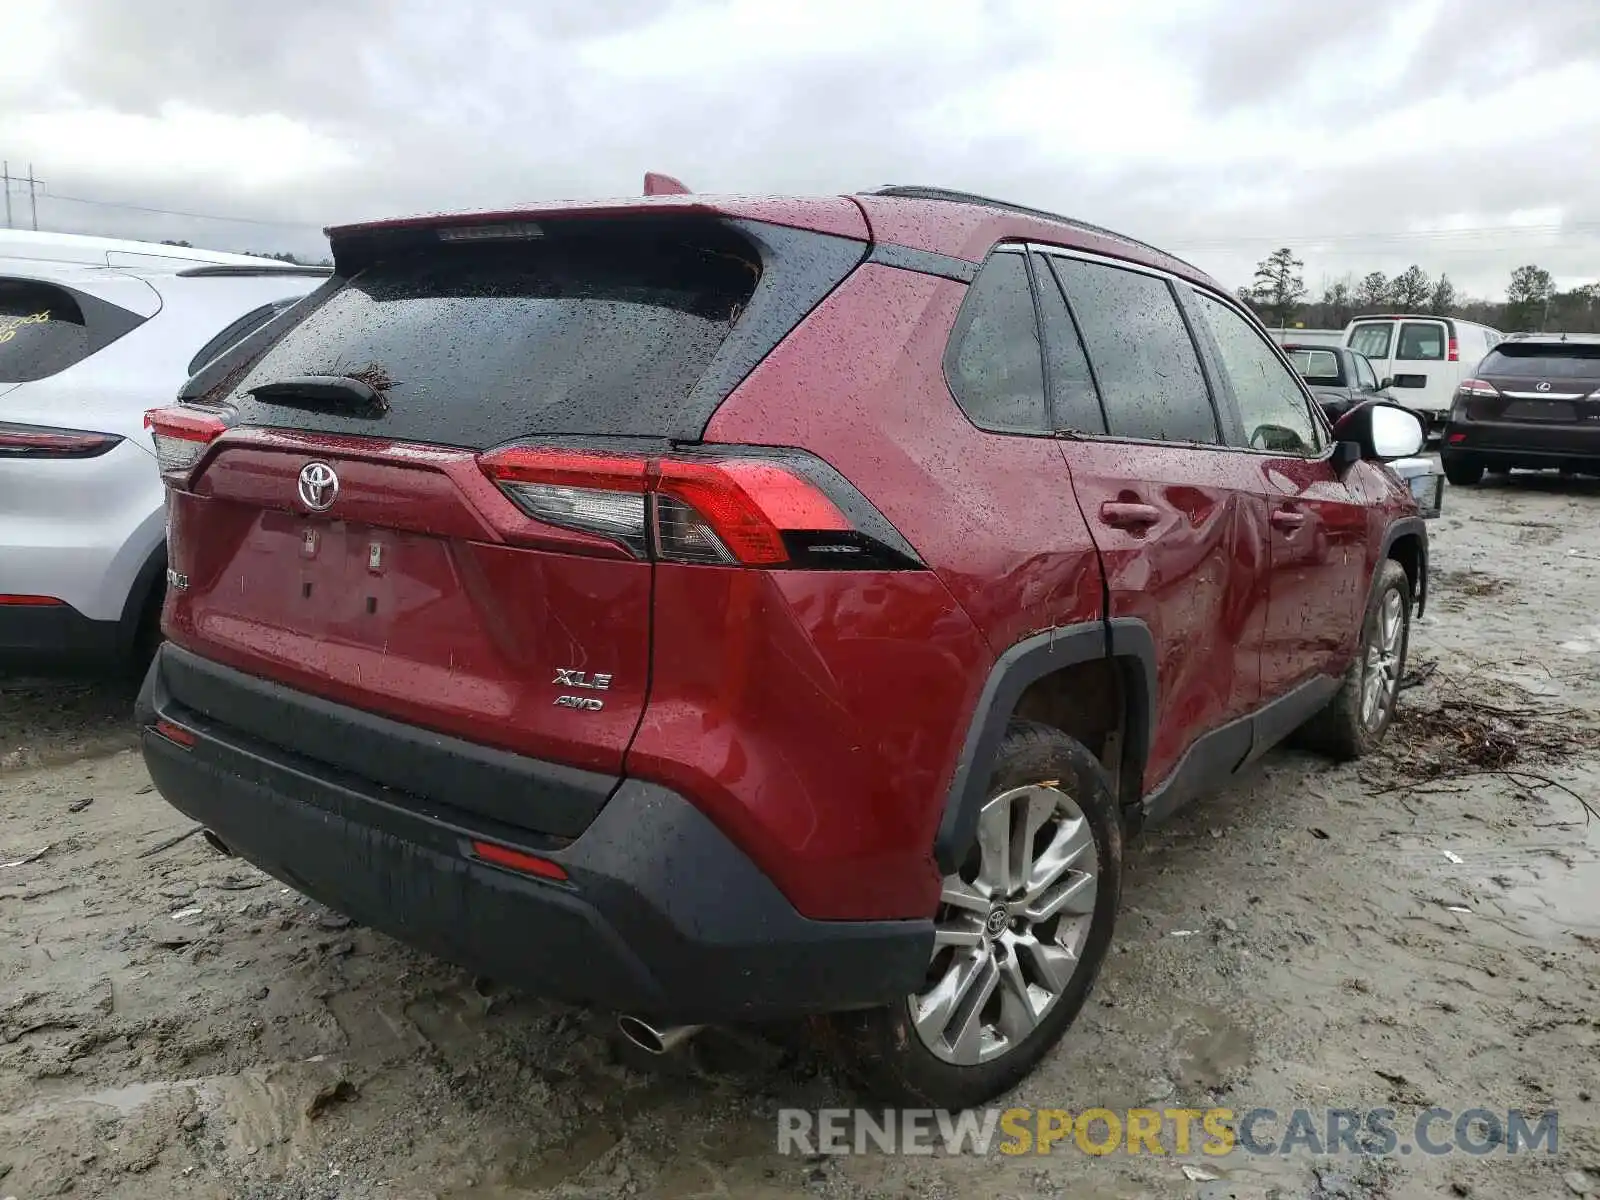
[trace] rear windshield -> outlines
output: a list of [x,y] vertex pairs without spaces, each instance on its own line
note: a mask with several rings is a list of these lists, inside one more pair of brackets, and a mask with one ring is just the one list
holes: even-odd
[[74,290],[30,280],[0,278],[0,383],[32,382],[52,376],[79,362],[143,322],[142,316]]
[[1288,357],[1298,373],[1308,381],[1337,383],[1341,381],[1341,374],[1337,355],[1326,350],[1296,349],[1288,352]]
[[1600,343],[1573,343],[1561,345],[1501,342],[1486,358],[1479,369],[1484,374],[1592,379],[1600,376]]
[[[712,246],[670,239],[578,238],[438,246],[409,252],[362,270],[268,350],[240,380],[231,397],[252,423],[305,427],[479,448],[527,434],[668,435],[674,415],[737,321],[760,276],[759,257],[730,243]],[[388,408],[380,417],[311,411],[249,399],[255,386],[308,375],[351,375],[380,389]]]
[[1349,349],[1370,359],[1384,359],[1388,358],[1393,329],[1393,322],[1372,322],[1358,325],[1352,331],[1349,342]]

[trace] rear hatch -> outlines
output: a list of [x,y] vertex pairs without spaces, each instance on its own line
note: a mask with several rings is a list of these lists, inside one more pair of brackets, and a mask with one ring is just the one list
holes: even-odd
[[1569,342],[1509,340],[1498,344],[1479,366],[1478,379],[1463,384],[1461,404],[1468,420],[1528,425],[1532,427],[1570,425],[1600,429],[1600,342],[1577,341]]
[[[320,295],[225,354],[189,382],[183,406],[152,415],[171,493],[171,560],[181,578],[166,611],[169,637],[204,657],[341,704],[493,748],[615,776],[648,696],[653,565],[615,532],[641,520],[644,497],[571,486],[601,454],[652,454],[699,438],[721,398],[861,259],[863,242],[718,212],[639,206],[638,211],[519,214],[515,218],[445,219],[334,231],[336,274]],[[267,728],[246,731],[270,741],[280,735]]]

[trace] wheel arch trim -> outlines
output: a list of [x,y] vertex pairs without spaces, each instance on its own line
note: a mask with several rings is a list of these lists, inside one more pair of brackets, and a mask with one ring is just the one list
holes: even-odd
[[1426,522],[1421,516],[1406,516],[1395,521],[1385,530],[1377,562],[1373,565],[1373,575],[1375,579],[1383,561],[1391,558],[1404,563],[1393,551],[1397,542],[1404,538],[1414,538],[1416,545],[1416,575],[1413,598],[1416,615],[1420,618],[1424,613],[1428,590],[1428,539]]
[[987,788],[988,768],[998,751],[1009,720],[1025,690],[1036,681],[1063,668],[1109,658],[1120,666],[1125,687],[1123,771],[1135,770],[1136,790],[1142,794],[1142,772],[1155,722],[1156,658],[1154,639],[1143,622],[1129,617],[1053,628],[1021,640],[1002,652],[992,667],[977,702],[947,792],[934,846],[934,858],[944,875],[956,869],[961,854],[970,845]]

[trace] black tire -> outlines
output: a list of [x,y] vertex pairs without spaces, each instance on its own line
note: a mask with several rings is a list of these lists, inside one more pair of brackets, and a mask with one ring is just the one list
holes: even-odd
[[[1410,581],[1399,563],[1389,558],[1382,563],[1376,575],[1364,616],[1358,650],[1334,698],[1297,732],[1296,743],[1343,762],[1363,757],[1378,745],[1394,718],[1408,650],[1412,603]],[[1379,629],[1381,616],[1388,596],[1399,594],[1400,618],[1398,656],[1379,721],[1370,724],[1363,716],[1363,695],[1368,676],[1369,651],[1380,636]]]
[[987,794],[991,799],[1019,787],[1051,781],[1075,803],[1093,836],[1098,872],[1096,893],[1076,969],[1037,1025],[1014,1047],[989,1060],[968,1066],[945,1061],[927,1047],[911,1022],[910,998],[891,1007],[836,1015],[825,1020],[827,1041],[840,1066],[875,1096],[892,1103],[957,1110],[978,1106],[1020,1083],[1062,1038],[1083,1006],[1108,951],[1120,897],[1123,829],[1105,770],[1084,746],[1057,729],[1033,722],[1012,721],[996,757]]
[[1449,456],[1441,456],[1441,462],[1447,480],[1454,486],[1471,486],[1479,484],[1486,470],[1481,462]]

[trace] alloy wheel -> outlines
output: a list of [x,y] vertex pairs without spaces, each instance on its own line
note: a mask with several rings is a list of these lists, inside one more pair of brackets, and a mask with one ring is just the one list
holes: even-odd
[[908,1000],[910,1020],[923,1044],[940,1059],[961,1066],[975,1065],[1003,1055],[1025,1040],[1055,1006],[1077,972],[1094,913],[1098,873],[1098,855],[1090,825],[1073,798],[1052,781],[1010,789],[989,800],[979,815],[977,844],[965,865],[944,881],[926,987]]
[[1390,589],[1383,597],[1376,615],[1376,624],[1366,650],[1362,690],[1362,721],[1369,730],[1378,729],[1389,712],[1397,693],[1405,624],[1402,598],[1398,590]]

